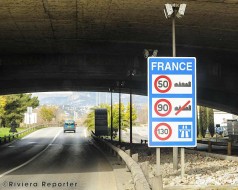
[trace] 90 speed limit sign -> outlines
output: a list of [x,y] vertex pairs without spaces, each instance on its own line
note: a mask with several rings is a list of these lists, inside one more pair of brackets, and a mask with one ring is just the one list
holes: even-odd
[[162,117],[165,116],[169,115],[172,110],[172,106],[170,102],[166,99],[159,99],[154,105],[154,110],[156,114]]

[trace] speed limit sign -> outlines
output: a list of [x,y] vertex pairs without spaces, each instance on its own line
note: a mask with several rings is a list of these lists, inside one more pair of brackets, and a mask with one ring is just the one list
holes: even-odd
[[163,141],[169,139],[171,137],[172,133],[172,129],[170,125],[166,123],[161,123],[157,125],[154,130],[154,134],[156,137],[158,139]]
[[160,93],[165,93],[169,91],[171,89],[172,85],[171,79],[167,76],[163,75],[161,75],[157,77],[154,82],[154,88]]
[[159,99],[154,105],[154,110],[157,115],[161,116],[165,116],[169,115],[172,110],[172,106],[170,102],[166,99]]
[[147,61],[148,65],[147,71],[148,81],[147,85],[148,93],[148,143],[149,147],[195,147],[197,142],[196,138],[197,136],[196,109],[197,104],[196,99],[196,57],[149,57]]

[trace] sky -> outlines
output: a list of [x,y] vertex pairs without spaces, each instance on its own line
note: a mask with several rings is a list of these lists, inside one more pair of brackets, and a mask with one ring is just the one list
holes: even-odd
[[[85,105],[85,100],[88,104],[92,104],[94,101],[97,105],[98,102],[103,103],[110,103],[110,93],[103,92],[99,92],[100,97],[96,94],[95,93],[97,92],[76,92],[70,91],[68,92],[46,92],[32,93],[33,96],[37,96],[41,103],[42,104],[59,104],[64,104],[64,101],[69,102],[78,103],[79,99],[78,101],[79,96],[82,102],[83,100]],[[143,104],[147,103],[147,97],[145,96],[133,95],[133,100],[131,100],[135,103],[143,103]],[[123,94],[121,95],[122,101],[123,103],[129,102],[129,94]],[[118,93],[113,93],[113,101],[114,103],[118,102]],[[56,98],[62,98],[60,99],[54,99]],[[94,98],[93,100],[90,98]],[[56,100],[57,102],[57,103],[55,102]]]

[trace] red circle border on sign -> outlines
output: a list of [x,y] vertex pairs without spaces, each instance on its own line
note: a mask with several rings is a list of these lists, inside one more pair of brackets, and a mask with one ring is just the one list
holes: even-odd
[[[172,106],[170,102],[166,99],[160,99],[155,103],[154,107],[154,111],[155,111],[157,115],[161,116],[161,117],[169,115],[172,110]],[[163,114],[160,113],[157,109],[157,107],[160,102],[166,102],[168,104],[169,108],[167,112]]]
[[[166,123],[160,123],[155,127],[154,132],[154,136],[155,134],[156,138],[163,141],[169,139],[171,137],[172,133],[172,129],[170,125]],[[167,136],[163,138],[159,136],[157,132],[158,132],[159,127],[163,126],[162,125],[166,126],[168,128],[169,132],[168,136]]]
[[[172,82],[170,78],[169,77],[164,75],[160,75],[160,76],[156,78],[154,82],[154,86],[157,91],[161,93],[165,93],[169,91],[170,90],[172,86]],[[169,85],[167,89],[163,90],[159,89],[157,85],[157,83],[159,80],[159,79],[163,78],[164,78],[168,81]]]

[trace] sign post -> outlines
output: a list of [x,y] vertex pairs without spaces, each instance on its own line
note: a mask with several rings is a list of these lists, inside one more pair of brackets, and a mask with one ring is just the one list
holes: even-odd
[[[148,104],[149,106],[148,111],[149,127],[148,134],[149,138],[148,145],[151,147],[193,147],[197,146],[196,113],[196,58],[192,57],[148,57]],[[184,155],[181,155],[182,157],[181,161],[184,161]],[[181,150],[181,154],[185,152],[183,148]]]

